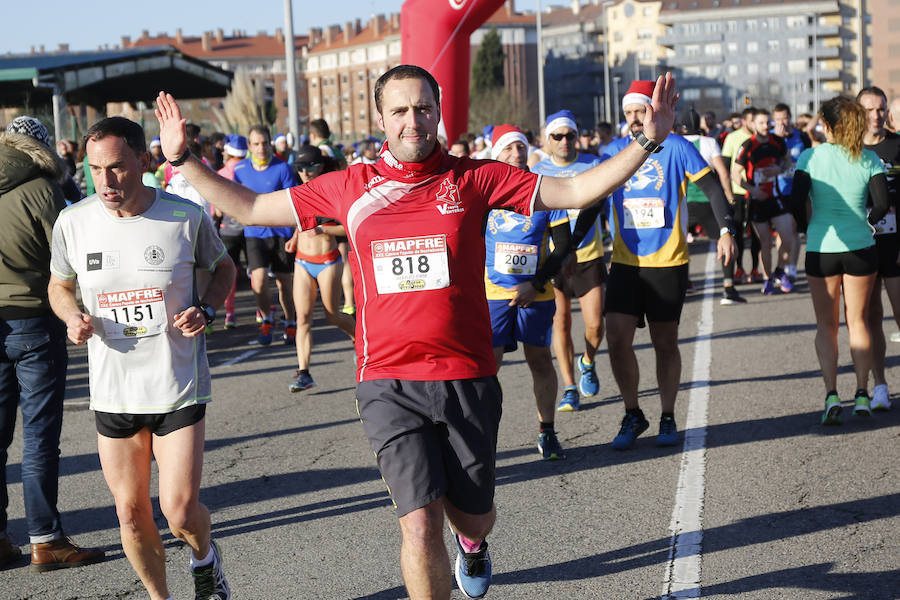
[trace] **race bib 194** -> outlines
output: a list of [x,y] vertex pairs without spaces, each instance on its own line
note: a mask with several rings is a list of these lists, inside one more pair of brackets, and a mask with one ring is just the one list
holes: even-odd
[[375,241],[371,242],[371,249],[375,279],[378,293],[384,294],[442,289],[450,285],[446,238],[445,234]]
[[499,273],[511,275],[535,275],[538,261],[538,246],[528,244],[497,242],[495,246],[494,263],[494,270]]
[[121,339],[145,337],[161,333],[166,330],[166,314],[164,298],[161,288],[148,288],[97,293],[97,305],[106,339]]
[[665,215],[663,198],[627,198],[623,200],[624,214],[624,220],[623,227],[626,229],[636,229],[661,228],[665,227]]

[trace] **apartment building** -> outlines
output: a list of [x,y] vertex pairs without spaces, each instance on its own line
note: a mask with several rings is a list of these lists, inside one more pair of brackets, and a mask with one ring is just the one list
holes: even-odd
[[[225,70],[235,71],[239,68],[245,69],[253,80],[261,86],[267,109],[276,115],[274,126],[275,131],[288,131],[288,97],[284,32],[279,28],[272,34],[262,31],[250,36],[246,31],[235,30],[229,35],[221,28],[214,31],[207,31],[198,36],[186,36],[179,27],[173,35],[162,33],[151,36],[148,30],[144,30],[139,38],[134,40],[124,35],[121,41],[122,47],[174,46],[186,54],[206,61]],[[214,113],[221,108],[222,98],[183,101],[183,109],[187,117],[199,125],[206,132],[220,129]],[[303,129],[308,122],[309,108],[306,82],[298,77],[298,111]],[[294,41],[296,69],[299,74],[303,67],[302,53],[309,41],[308,36],[294,35]],[[125,106],[118,109],[119,114],[128,115],[129,108]]]

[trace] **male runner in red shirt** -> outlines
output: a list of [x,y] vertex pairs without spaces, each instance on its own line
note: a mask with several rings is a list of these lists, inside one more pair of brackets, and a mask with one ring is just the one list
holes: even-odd
[[398,511],[402,536],[401,568],[410,598],[449,598],[452,582],[448,555],[442,538],[445,513],[457,543],[456,581],[468,597],[483,597],[490,583],[491,567],[485,537],[494,523],[495,454],[501,404],[484,283],[485,248],[480,229],[486,212],[493,208],[507,208],[529,216],[535,210],[586,208],[622,185],[665,138],[674,121],[675,87],[671,74],[658,80],[641,135],[613,159],[570,179],[544,177],[501,163],[448,156],[436,141],[440,117],[439,88],[433,77],[422,68],[403,64],[382,75],[374,89],[378,123],[387,138],[381,161],[327,174],[303,186],[259,196],[216,175],[188,153],[184,118],[171,95],[160,93],[157,110],[164,151],[200,193],[245,224],[315,226],[315,216],[332,217],[344,225],[354,251],[351,256],[357,306],[358,406],[365,430]]

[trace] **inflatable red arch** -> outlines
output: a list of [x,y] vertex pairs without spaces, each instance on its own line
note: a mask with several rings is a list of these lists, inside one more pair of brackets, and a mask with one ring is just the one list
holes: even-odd
[[435,77],[441,89],[441,103],[443,123],[448,142],[454,141],[467,130],[469,101],[470,61],[470,35],[504,4],[504,0],[405,0],[401,10],[402,63],[423,67]]

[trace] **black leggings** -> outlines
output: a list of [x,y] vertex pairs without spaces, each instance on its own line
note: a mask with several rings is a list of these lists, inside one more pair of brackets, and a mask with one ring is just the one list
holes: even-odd
[[[743,268],[743,255],[745,246],[744,233],[746,231],[748,223],[748,200],[747,196],[735,194],[734,217],[737,251],[734,263],[737,268]],[[753,270],[758,270],[759,257],[761,250],[761,243],[753,227],[750,227],[751,245],[751,262]]]

